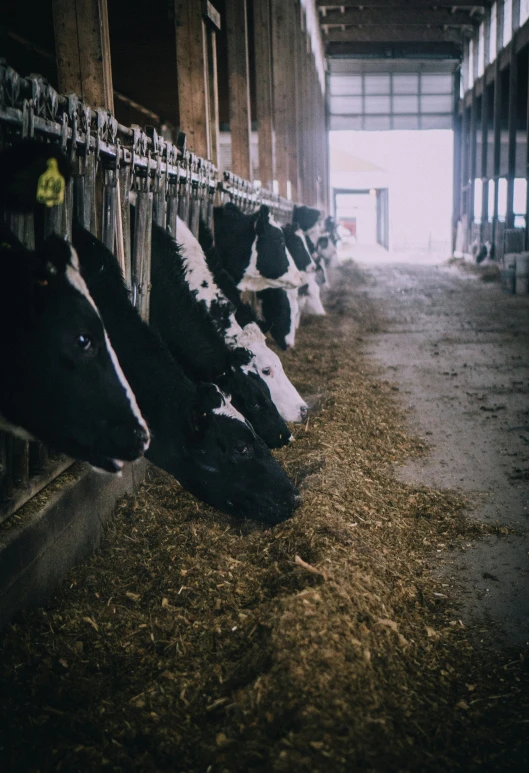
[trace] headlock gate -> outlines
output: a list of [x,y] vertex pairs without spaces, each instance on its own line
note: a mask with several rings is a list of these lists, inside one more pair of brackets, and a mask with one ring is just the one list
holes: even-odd
[[[220,179],[214,164],[186,150],[185,134],[180,134],[176,144],[166,140],[152,127],[124,126],[107,110],[90,108],[75,95],[60,95],[42,78],[34,75],[24,78],[0,59],[0,148],[23,138],[33,138],[58,145],[71,161],[73,174],[66,188],[63,203],[46,211],[43,223],[35,223],[33,215],[6,214],[7,224],[28,249],[34,248],[36,241],[52,232],[71,238],[74,219],[98,237],[118,258],[134,303],[145,320],[149,318],[151,227],[153,221],[165,228],[178,240],[177,217],[185,221],[197,238],[201,218],[212,225],[213,206],[231,201],[245,211],[251,211],[265,203],[277,219],[284,222],[290,219],[294,203],[226,171]],[[72,464],[71,460],[50,451],[38,442],[27,442],[0,431],[0,522],[4,521]],[[131,235],[130,196],[136,199],[135,231]],[[0,363],[0,368],[9,367],[8,363]]]

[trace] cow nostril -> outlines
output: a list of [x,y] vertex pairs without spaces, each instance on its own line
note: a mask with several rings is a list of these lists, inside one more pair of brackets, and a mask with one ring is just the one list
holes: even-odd
[[308,416],[309,412],[309,410],[308,406],[304,405],[300,407],[300,416],[302,421],[306,420]]

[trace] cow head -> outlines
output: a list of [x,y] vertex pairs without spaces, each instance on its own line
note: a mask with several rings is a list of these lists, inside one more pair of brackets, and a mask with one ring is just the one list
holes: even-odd
[[259,375],[253,370],[236,367],[218,384],[229,392],[233,406],[249,421],[257,433],[269,448],[278,448],[289,443],[292,438],[289,430],[273,402],[267,385]]
[[297,268],[303,273],[310,269],[313,263],[309,249],[303,231],[296,222],[292,224],[288,224],[282,228],[284,234],[287,248],[292,256]]
[[316,250],[319,257],[322,258],[326,266],[334,266],[339,265],[337,251],[336,247],[329,234],[324,232],[318,239],[316,245]]
[[304,232],[307,232],[314,228],[320,219],[322,213],[318,209],[309,207],[302,205],[304,206],[295,206],[293,212],[293,222],[296,222]]
[[274,460],[262,439],[257,436],[252,427],[233,406],[229,398],[213,385],[200,385],[197,390],[185,455],[178,476],[183,486],[200,499],[225,512],[242,517],[253,518],[271,525],[278,523],[290,517],[300,501],[298,492],[278,463]]
[[238,338],[239,345],[246,347],[253,353],[252,363],[244,368],[247,372],[253,371],[261,377],[268,387],[273,401],[283,419],[288,422],[304,422],[308,415],[308,407],[286,375],[279,357],[267,346],[265,336],[256,323],[250,323],[243,328],[243,332]]
[[267,289],[259,293],[258,297],[261,302],[262,313],[269,327],[271,335],[279,347],[284,350],[294,347],[295,343],[295,335],[299,322],[299,306],[297,296],[298,290]]
[[279,225],[274,221],[267,206],[262,205],[258,211],[250,215],[244,213],[232,204],[227,204],[223,207],[215,209],[215,236],[218,253],[226,270],[231,274],[238,288],[242,291],[257,291],[270,287],[296,288],[302,284],[302,277],[286,247],[283,233]]
[[37,252],[28,252],[5,228],[0,238],[0,359],[4,370],[0,384],[0,411],[2,428],[27,439],[36,438],[57,450],[111,472],[117,472],[127,462],[138,458],[148,447],[149,433],[107,337],[99,314],[80,275],[76,252],[64,240],[56,236],[49,237]]

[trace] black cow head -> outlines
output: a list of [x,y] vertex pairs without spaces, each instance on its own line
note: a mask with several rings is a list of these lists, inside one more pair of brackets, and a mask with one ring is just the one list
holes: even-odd
[[309,207],[302,205],[304,206],[295,206],[293,212],[293,222],[297,222],[303,231],[308,231],[315,226],[319,219],[321,214],[318,209]]
[[0,424],[5,429],[26,438],[37,438],[57,450],[111,472],[119,471],[123,462],[138,458],[148,446],[149,435],[136,403],[106,336],[102,322],[78,270],[77,256],[71,247],[58,236],[49,237],[38,252],[29,252],[4,228],[0,238],[0,353],[3,374],[0,380]]
[[257,436],[252,427],[234,408],[217,387],[210,385],[200,385],[197,391],[185,454],[178,477],[183,486],[200,499],[225,512],[242,517],[253,518],[271,525],[278,523],[290,517],[300,501],[298,492],[278,463],[274,460],[262,439]]
[[246,373],[239,368],[233,368],[231,372],[224,377],[218,385],[225,389],[231,396],[232,404],[251,424],[256,432],[269,448],[278,448],[288,443],[291,438],[291,433],[279,413],[271,398],[269,389],[259,375],[251,371]]

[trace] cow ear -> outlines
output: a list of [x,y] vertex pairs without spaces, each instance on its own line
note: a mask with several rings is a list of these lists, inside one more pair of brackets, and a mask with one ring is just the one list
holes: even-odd
[[249,364],[253,356],[252,352],[245,348],[241,347],[238,347],[231,351],[230,356],[230,362],[233,367],[238,367]]
[[216,408],[220,407],[222,403],[222,398],[219,391],[215,385],[203,382],[197,385],[196,406],[201,414],[209,412]]
[[73,249],[65,239],[53,234],[44,241],[41,247],[35,254],[35,274],[38,284],[45,286],[57,277],[65,274],[66,270],[69,265],[78,268],[77,256]]
[[269,224],[270,214],[269,206],[263,205],[258,210],[255,222],[255,231],[259,234],[263,232],[265,227]]

